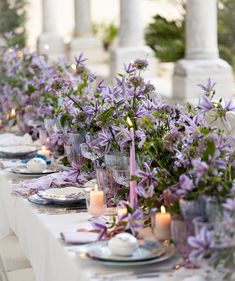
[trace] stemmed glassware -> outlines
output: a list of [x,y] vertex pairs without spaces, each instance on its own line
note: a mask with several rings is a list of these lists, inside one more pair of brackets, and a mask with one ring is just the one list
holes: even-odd
[[116,182],[117,183],[126,187],[130,186],[129,185],[130,179],[130,173],[128,169],[118,169],[118,167],[116,167],[112,169],[112,171],[113,177]]
[[94,161],[100,158],[104,155],[104,152],[98,148],[96,147],[92,147],[86,143],[82,143],[80,146],[82,155],[86,158],[91,160]]

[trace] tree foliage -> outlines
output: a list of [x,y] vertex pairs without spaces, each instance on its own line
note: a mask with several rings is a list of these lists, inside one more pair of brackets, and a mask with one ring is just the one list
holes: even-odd
[[[161,61],[166,62],[173,62],[180,59],[184,57],[185,43],[185,17],[186,16],[182,15],[182,20],[172,20],[170,21],[163,17],[158,15],[156,15],[153,22],[147,27],[145,36],[147,44],[153,49],[156,55]],[[235,0],[220,0],[218,6],[218,36],[219,48],[220,56],[234,66],[235,66],[235,26],[232,20],[235,18]],[[183,12],[185,8],[184,3],[181,3]]]
[[14,37],[13,35],[11,39],[11,44],[13,45],[18,44],[20,48],[25,46],[26,38],[25,21],[26,23],[26,13],[25,9],[26,1],[24,0],[17,0],[13,1],[5,0],[0,0],[0,35],[3,36],[8,33],[13,33]]

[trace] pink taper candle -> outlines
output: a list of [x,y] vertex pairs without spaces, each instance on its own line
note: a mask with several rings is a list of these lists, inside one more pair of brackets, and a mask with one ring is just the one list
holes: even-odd
[[[130,126],[130,134],[132,142],[131,141],[130,154],[130,177],[135,176],[136,174],[136,168],[135,149],[135,138],[133,125],[129,117],[128,116],[127,121]],[[130,204],[132,207],[136,207],[137,205],[137,195],[136,190],[137,186],[137,182],[131,180],[130,183]]]

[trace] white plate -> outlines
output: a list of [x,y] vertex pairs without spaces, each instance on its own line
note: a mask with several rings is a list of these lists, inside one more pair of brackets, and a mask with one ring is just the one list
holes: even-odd
[[58,172],[58,170],[56,169],[49,169],[51,168],[46,169],[41,172],[33,172],[29,170],[26,168],[12,168],[11,171],[13,173],[21,175],[30,175],[35,176],[33,175],[37,176],[46,175]]
[[72,187],[56,188],[51,188],[47,190],[38,192],[38,195],[45,199],[49,200],[56,203],[63,203],[74,202],[78,202],[82,200],[85,200],[85,190],[81,188],[70,186]]
[[171,258],[175,253],[175,248],[169,245],[165,245],[159,248],[149,247],[148,249],[144,249],[140,247],[134,255],[130,257],[121,257],[112,255],[107,245],[107,241],[103,241],[101,242],[94,243],[85,246],[84,251],[80,251],[77,255],[81,258],[88,258],[96,261],[106,265],[117,266],[133,266],[146,265],[150,264],[159,263]]
[[15,145],[11,145],[9,146],[0,146],[0,154],[11,157],[22,156],[36,152],[37,152],[37,148],[36,146],[26,145],[21,145],[13,146]]

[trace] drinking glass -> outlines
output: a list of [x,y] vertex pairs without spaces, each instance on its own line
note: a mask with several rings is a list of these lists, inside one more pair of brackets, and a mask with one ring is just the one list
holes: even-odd
[[85,143],[83,143],[79,146],[81,147],[81,152],[84,157],[93,161],[94,161],[102,157],[104,154],[100,149],[93,147],[92,148]]
[[113,168],[112,171],[113,177],[116,182],[117,183],[126,187],[129,187],[130,183],[130,171],[128,170],[119,169]]

